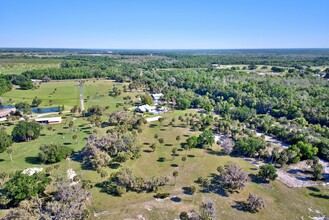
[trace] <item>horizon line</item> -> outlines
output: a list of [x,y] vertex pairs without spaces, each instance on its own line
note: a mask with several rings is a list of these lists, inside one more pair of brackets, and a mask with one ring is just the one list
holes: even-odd
[[0,49],[74,49],[101,50],[268,50],[297,49],[329,49],[329,47],[290,47],[286,47],[270,48],[272,47],[264,48],[100,48],[80,47],[1,47],[0,45]]

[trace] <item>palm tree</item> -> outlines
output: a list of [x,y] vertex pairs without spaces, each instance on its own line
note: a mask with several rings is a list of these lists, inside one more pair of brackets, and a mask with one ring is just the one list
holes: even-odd
[[173,156],[172,160],[174,160],[175,155],[176,157],[177,148],[173,148],[172,151],[172,156]]
[[158,119],[158,120],[162,126],[162,122],[165,120],[163,119],[165,118],[161,117],[159,118]]
[[187,155],[187,151],[191,149],[191,146],[189,145],[185,145],[184,150],[185,148],[185,157]]
[[189,192],[191,193],[192,197],[192,202],[194,199],[194,195],[196,191],[196,187],[193,185],[192,184],[189,188]]
[[140,128],[139,127],[137,131],[138,133],[138,140],[139,142],[140,134],[141,134],[143,130]]
[[175,187],[176,184],[176,179],[178,175],[178,171],[174,171],[173,174],[174,180],[175,178],[174,185]]
[[77,138],[77,134],[73,134],[75,135],[72,135],[72,139],[76,142]]
[[10,146],[7,150],[7,154],[9,154],[11,162],[12,160],[13,162],[12,155],[14,153],[14,149],[11,147]]
[[184,167],[185,162],[187,159],[188,158],[184,156],[183,158],[182,156],[182,160],[183,164],[182,166]]
[[153,151],[154,152],[155,152],[156,146],[156,144],[154,143],[150,145],[150,147]]
[[207,150],[209,146],[209,144],[205,144],[202,146],[203,152],[203,157],[204,157]]
[[69,126],[71,130],[72,130],[74,123],[73,121],[70,121],[68,126]]
[[208,178],[204,178],[202,184],[202,186],[207,187],[208,192],[209,192],[210,180]]
[[181,137],[180,139],[180,135],[178,135],[177,137],[176,135],[176,140],[179,141],[180,141]]

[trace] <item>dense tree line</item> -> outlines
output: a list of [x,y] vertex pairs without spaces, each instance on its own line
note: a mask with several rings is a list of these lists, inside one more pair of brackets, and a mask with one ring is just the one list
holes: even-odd
[[0,76],[0,95],[4,94],[6,92],[10,91],[12,88],[12,83],[8,80],[4,78],[1,78]]
[[144,63],[143,67],[148,70],[156,68],[209,68],[212,64],[227,65],[237,64],[252,65],[284,66],[288,67],[295,66],[323,66],[329,64],[329,57],[325,55],[321,55],[313,57],[309,56],[298,56],[298,55],[289,57],[268,55],[254,55],[248,56],[235,54],[227,55],[194,55],[172,54],[167,54],[168,59],[162,60],[154,60],[148,61]]
[[163,92],[165,100],[173,105],[178,109],[195,108],[201,107],[208,111],[214,110],[217,113],[230,120],[237,120],[267,133],[271,134],[288,143],[295,144],[299,141],[317,146],[319,150],[319,155],[324,158],[329,158],[328,132],[329,118],[329,110],[327,106],[327,101],[329,93],[328,86],[328,82],[319,77],[313,75],[294,73],[281,76],[261,75],[250,73],[239,72],[230,70],[212,70],[208,71],[200,70],[187,70],[183,71],[167,70],[144,72],[142,77],[133,75],[132,78],[136,77],[140,81],[149,86],[150,92]]

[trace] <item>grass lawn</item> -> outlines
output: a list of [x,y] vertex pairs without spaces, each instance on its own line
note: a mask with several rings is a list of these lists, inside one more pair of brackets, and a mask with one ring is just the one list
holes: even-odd
[[[220,156],[217,152],[218,146],[213,145],[213,150],[209,150],[205,153],[200,149],[193,149],[187,152],[183,151],[178,151],[179,156],[173,158],[170,151],[175,147],[180,148],[180,143],[190,135],[195,135],[176,120],[175,127],[167,126],[173,116],[177,119],[177,115],[184,112],[176,111],[175,113],[164,115],[167,119],[162,127],[158,122],[152,122],[146,125],[139,139],[143,148],[142,157],[134,161],[129,161],[121,166],[132,168],[135,175],[151,178],[153,176],[168,176],[171,181],[169,185],[159,189],[160,192],[169,192],[173,195],[177,196],[178,200],[173,200],[167,199],[159,201],[153,198],[154,193],[139,193],[130,192],[120,197],[113,197],[101,192],[99,188],[93,188],[93,199],[96,210],[99,214],[99,219],[112,219],[137,218],[138,215],[142,215],[147,219],[173,219],[177,217],[181,211],[189,211],[197,208],[204,200],[211,199],[216,203],[216,208],[220,219],[296,219],[305,218],[309,216],[319,216],[309,211],[309,207],[312,210],[318,210],[325,215],[329,215],[329,203],[328,199],[322,198],[317,198],[312,195],[314,189],[297,189],[289,188],[278,181],[268,184],[257,184],[253,182],[249,183],[246,188],[239,193],[224,195],[214,192],[200,192],[201,188],[195,181],[199,176],[211,178],[211,173],[217,173],[216,169],[220,165],[224,165],[228,163],[238,163],[246,172],[254,174],[258,172],[256,168],[242,158],[236,158],[228,156]],[[243,211],[238,203],[246,200],[250,192],[262,197],[267,205],[266,209],[256,214]],[[192,196],[184,194],[182,188],[190,185],[195,184],[199,189],[192,202]],[[164,145],[159,144],[154,138],[154,133],[165,139]],[[176,169],[179,173],[175,187],[172,184],[174,180],[172,174]],[[149,145],[153,143],[157,143],[158,147],[155,152],[151,152]],[[325,194],[324,190],[318,187],[319,192],[314,194],[320,195]],[[187,155],[187,160],[183,166],[181,157]],[[90,173],[86,177],[91,178],[95,178],[96,181],[100,181]],[[175,140],[178,134],[182,137],[180,142]]]
[[[137,91],[129,92],[131,91],[123,92],[123,87],[124,85],[128,86],[128,84],[122,83],[117,83],[110,80],[89,80],[84,83],[83,90],[83,95],[85,100],[87,100],[85,103],[85,109],[89,109],[87,108],[93,105],[99,105],[104,107],[108,106],[109,107],[109,111],[107,112],[112,112],[123,108],[123,106],[132,107],[131,105],[124,104],[125,101],[123,97],[130,96],[132,100],[136,101],[135,95],[140,94],[144,93],[142,92],[135,92]],[[115,86],[122,90],[122,94],[116,97],[109,96],[110,91],[112,91],[112,90],[114,86]],[[118,104],[120,105],[117,109],[116,105]]]
[[[4,94],[2,96],[4,100],[4,104],[12,104],[20,102],[25,102],[32,103],[32,101],[36,96],[42,100],[40,107],[45,107],[54,106],[65,105],[67,111],[69,107],[73,107],[75,105],[80,105],[79,98],[79,94],[77,84],[77,82],[72,80],[73,81],[64,81],[58,82],[54,81],[47,83],[42,83],[38,89],[30,90],[22,90],[15,85],[11,91]],[[10,103],[10,99],[12,100]]]
[[[162,114],[165,119],[161,126],[158,121],[151,122],[143,126],[143,131],[138,137],[139,143],[142,147],[141,157],[135,160],[131,160],[124,163],[118,168],[107,168],[109,173],[114,172],[123,167],[131,168],[135,175],[147,178],[165,176],[170,177],[170,184],[160,188],[158,192],[169,192],[175,199],[156,200],[153,193],[139,193],[129,192],[120,197],[115,197],[102,192],[99,186],[104,180],[95,171],[84,169],[78,161],[64,160],[58,163],[61,168],[52,172],[52,176],[65,176],[68,168],[73,168],[82,179],[89,180],[95,185],[91,190],[93,195],[91,211],[97,216],[92,219],[138,219],[138,216],[142,216],[146,219],[177,219],[180,212],[185,211],[198,210],[199,205],[205,200],[210,199],[215,202],[219,219],[308,219],[315,216],[329,215],[329,205],[328,192],[321,187],[311,188],[289,188],[277,180],[269,184],[258,184],[254,182],[248,183],[246,189],[234,194],[225,194],[221,192],[203,190],[200,185],[195,182],[198,177],[207,177],[211,179],[213,174],[217,174],[217,167],[229,163],[238,163],[247,173],[256,174],[258,169],[242,158],[222,155],[218,153],[219,147],[215,144],[209,150],[195,149],[186,152],[180,147],[187,137],[199,134],[192,131],[178,120],[178,116],[186,113],[195,112],[195,110],[188,110]],[[14,143],[13,161],[10,161],[9,155],[5,152],[0,154],[0,172],[11,172],[31,167],[46,167],[51,165],[40,164],[37,158],[40,145],[44,143],[62,143],[67,146],[72,146],[76,152],[80,150],[87,144],[85,139],[95,129],[90,126],[85,118],[81,118],[68,114],[64,114],[63,123],[58,125],[52,125],[52,130],[48,130],[49,125],[45,125],[41,136],[36,140],[23,143]],[[53,106],[65,104],[67,110],[73,106],[79,104],[78,88],[75,81],[55,81],[42,84],[39,89],[28,91],[19,90],[15,88],[2,96],[7,103],[11,98],[14,102],[25,101],[31,102],[36,95],[43,100],[42,106],[48,106],[51,98]],[[117,97],[112,97],[108,95],[115,83],[107,80],[87,80],[84,86],[83,95],[87,100],[86,107],[97,104],[109,107],[107,114],[123,107],[116,108],[117,103],[124,103],[123,97],[128,95],[135,99],[136,92],[126,92]],[[267,207],[258,213],[251,213],[244,211],[240,203],[246,201],[249,193],[253,193],[263,198]],[[198,187],[194,197],[185,193],[183,188],[192,184]],[[179,173],[175,187],[172,174],[176,169]],[[70,120],[74,120],[74,128],[78,130],[74,133],[68,126]],[[164,143],[160,144],[154,137],[155,134],[164,139]],[[153,153],[149,146],[153,143],[157,143],[157,149]],[[177,156],[173,157],[171,153],[174,147],[178,147]],[[108,127],[97,129],[99,134],[104,134]],[[173,127],[168,125],[173,117],[177,118]],[[76,143],[72,138],[72,134],[77,134],[79,139]],[[186,155],[188,160],[183,164],[181,158]],[[8,126],[6,132],[11,133],[13,126]],[[175,139],[178,135],[182,138],[179,142]],[[106,120],[107,116],[103,116],[103,120]],[[116,85],[121,88],[123,84]],[[316,214],[316,210],[322,214]],[[52,93],[56,87],[56,92]]]
[[[77,125],[83,125],[83,127],[80,127],[78,132],[74,132],[68,127],[68,123],[74,118],[70,117],[67,117],[63,119],[62,124],[54,125],[44,125],[44,127],[39,138],[30,142],[14,143],[13,146],[14,151],[13,156],[13,161],[10,161],[9,155],[5,152],[0,154],[0,172],[11,172],[16,170],[20,170],[31,167],[45,167],[45,165],[39,163],[37,159],[39,148],[41,144],[58,143],[62,143],[68,146],[72,147],[77,151],[81,149],[85,144],[84,138],[88,136],[87,132],[91,130],[87,124],[87,121],[81,118],[81,119],[74,120],[75,127],[78,127]],[[77,134],[79,142],[74,141],[72,138],[72,134]],[[10,133],[13,127],[13,126],[7,127],[7,132]],[[48,130],[49,127],[53,127],[51,131]]]
[[[12,90],[2,95],[2,97],[4,100],[4,104],[9,105],[14,104],[20,102],[25,102],[32,103],[32,101],[36,96],[42,100],[40,107],[46,107],[64,105],[67,111],[75,105],[80,106],[79,93],[79,88],[77,85],[77,80],[64,80],[62,81],[53,81],[46,83],[41,83],[40,88],[32,90],[21,90],[18,86],[14,86]],[[112,81],[108,80],[94,80],[90,79],[85,82],[83,89],[83,95],[86,100],[85,106],[86,110],[87,108],[93,105],[109,106],[111,111],[117,110],[116,106],[117,102],[121,104],[121,110],[124,103],[123,96],[131,96],[132,99],[135,99],[136,94],[141,94],[141,92],[122,92],[120,96],[116,97],[109,96],[109,93],[115,83],[117,87],[122,89],[123,84],[118,84]]]
[[0,70],[0,74],[6,75],[10,74],[14,74],[17,75],[22,73],[27,70],[25,69],[3,69],[5,70]]
[[60,64],[63,61],[60,59],[30,59],[18,58],[16,59],[0,59],[0,74],[19,74],[25,71],[29,70],[38,69],[55,68],[59,68]]

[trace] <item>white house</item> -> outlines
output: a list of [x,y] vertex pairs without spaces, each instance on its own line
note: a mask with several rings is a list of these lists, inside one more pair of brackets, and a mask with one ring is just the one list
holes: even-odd
[[141,105],[143,106],[138,106],[135,110],[135,111],[144,113],[145,112],[150,112],[154,111],[155,107],[153,107],[149,105]]

